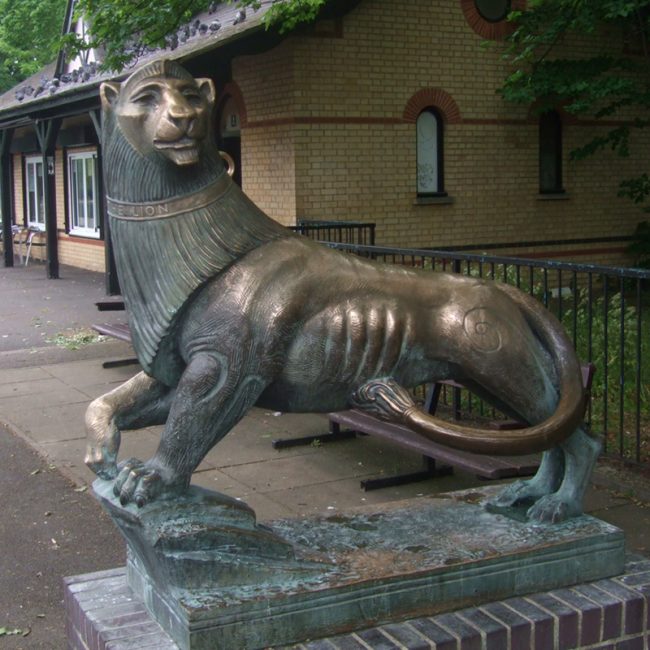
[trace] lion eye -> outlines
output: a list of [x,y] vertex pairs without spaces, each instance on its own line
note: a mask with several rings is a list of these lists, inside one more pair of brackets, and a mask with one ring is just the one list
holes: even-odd
[[185,98],[191,105],[196,107],[202,105],[202,96],[198,93],[192,90],[183,92],[183,95]]
[[146,92],[135,96],[133,99],[134,103],[144,107],[148,107],[153,106],[158,103],[158,98],[156,94],[152,92]]

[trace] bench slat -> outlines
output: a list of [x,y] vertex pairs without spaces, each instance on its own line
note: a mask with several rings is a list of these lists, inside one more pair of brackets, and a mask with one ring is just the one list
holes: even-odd
[[534,473],[539,464],[540,457],[538,454],[523,456],[487,456],[450,448],[436,443],[413,431],[406,427],[382,421],[355,409],[341,412],[329,413],[328,417],[333,421],[355,430],[382,438],[403,447],[485,478],[498,479]]
[[131,342],[131,333],[128,324],[124,323],[110,324],[106,323],[104,324],[96,324],[92,325],[92,329],[103,335],[109,336],[121,340],[128,342]]

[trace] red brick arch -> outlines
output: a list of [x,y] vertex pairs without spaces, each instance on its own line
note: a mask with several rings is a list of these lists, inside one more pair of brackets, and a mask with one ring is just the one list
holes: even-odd
[[232,97],[236,104],[238,109],[240,122],[240,127],[243,128],[247,125],[247,113],[243,94],[236,82],[230,80],[221,90],[218,105],[219,110],[220,110],[227,98]]
[[[459,0],[461,9],[469,26],[480,36],[488,40],[503,40],[514,31],[514,25],[506,20],[504,20],[494,23],[486,20],[481,16],[476,7],[474,0]],[[511,0],[511,10],[522,10],[526,8],[526,0]]]
[[406,122],[415,123],[419,115],[424,109],[432,107],[437,109],[445,122],[452,124],[461,122],[461,115],[457,104],[450,94],[441,89],[435,88],[424,88],[415,93],[408,101],[403,113],[403,118]]

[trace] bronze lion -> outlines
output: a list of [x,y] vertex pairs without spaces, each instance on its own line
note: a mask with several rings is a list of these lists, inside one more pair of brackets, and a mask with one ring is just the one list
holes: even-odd
[[[578,360],[560,324],[533,299],[509,286],[448,274],[430,273],[372,262],[337,252],[289,232],[258,209],[227,176],[211,136],[211,114],[215,93],[211,80],[193,78],[176,63],[160,60],[137,71],[122,84],[102,84],[104,164],[111,235],[135,349],[144,372],[91,403],[87,412],[88,446],[86,462],[101,477],[111,479],[123,503],[134,502],[141,506],[165,492],[184,490],[205,454],[255,405],[287,412],[326,412],[355,407],[404,424],[435,441],[463,449],[487,453],[524,453],[547,449],[536,477],[508,486],[496,500],[502,506],[530,499],[529,518],[555,521],[581,513],[584,492],[600,446],[581,429],[584,401]],[[531,424],[521,431],[487,432],[434,418],[417,409],[406,388],[447,378],[458,379],[505,411]],[[144,462],[133,459],[117,466],[121,430],[165,423],[156,455]]]

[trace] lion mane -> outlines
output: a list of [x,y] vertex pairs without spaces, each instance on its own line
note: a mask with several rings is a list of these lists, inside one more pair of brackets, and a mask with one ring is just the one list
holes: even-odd
[[[270,241],[293,236],[291,232],[268,217],[250,201],[228,176],[215,144],[211,129],[204,142],[200,162],[189,169],[172,164],[156,152],[144,155],[128,142],[120,128],[114,111],[107,111],[105,119],[103,137],[104,170],[110,233],[115,254],[120,284],[127,310],[134,348],[144,371],[170,386],[176,383],[184,367],[175,342],[175,328],[180,316],[194,294],[207,282],[246,254]],[[194,80],[183,68],[171,61],[157,61],[141,68],[125,82],[125,89],[155,75]]]

